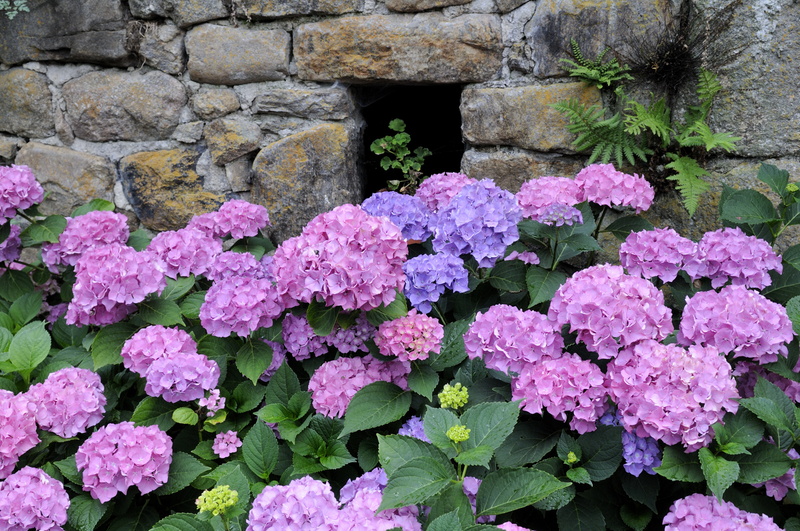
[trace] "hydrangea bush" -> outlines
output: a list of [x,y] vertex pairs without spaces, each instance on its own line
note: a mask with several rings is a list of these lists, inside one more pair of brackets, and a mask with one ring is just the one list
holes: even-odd
[[[574,178],[548,176],[525,183],[517,194],[455,172],[436,175],[423,182],[414,196],[385,191],[359,205],[343,205],[314,218],[300,234],[275,246],[265,235],[270,219],[265,207],[236,200],[193,218],[185,228],[156,235],[130,230],[110,203],[96,199],[65,217],[40,215],[35,205],[45,196],[28,167],[0,168],[0,260],[0,528],[9,529],[204,531],[231,530],[400,530],[800,529],[795,471],[800,449],[800,244],[773,250],[784,229],[800,221],[800,194],[786,172],[765,164],[758,176],[781,199],[777,205],[755,190],[724,190],[720,212],[724,226],[695,242],[645,221],[654,193],[645,180],[607,165],[589,165]],[[622,239],[618,260],[596,264],[601,231]]]

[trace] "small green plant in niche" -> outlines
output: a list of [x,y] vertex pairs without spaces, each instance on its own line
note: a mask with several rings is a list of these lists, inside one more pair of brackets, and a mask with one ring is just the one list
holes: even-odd
[[401,179],[388,180],[387,185],[390,190],[413,194],[423,177],[421,170],[425,158],[433,153],[428,149],[423,147],[418,147],[412,152],[408,146],[411,140],[410,135],[405,131],[406,125],[402,119],[394,119],[389,122],[389,129],[397,133],[376,139],[370,146],[371,151],[377,155],[384,155],[380,161],[380,165],[383,170],[399,169],[403,175]]

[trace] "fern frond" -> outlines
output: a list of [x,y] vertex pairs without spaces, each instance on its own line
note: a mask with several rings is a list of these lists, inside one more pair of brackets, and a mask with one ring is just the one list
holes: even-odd
[[704,146],[707,152],[718,147],[728,152],[735,150],[735,142],[741,139],[727,132],[714,133],[706,123],[702,121],[696,121],[684,130],[676,139],[680,145],[684,147]]
[[701,102],[710,102],[722,88],[722,86],[719,82],[717,76],[713,73],[705,69],[701,69],[698,76],[697,95]]
[[690,157],[682,156],[672,153],[666,155],[674,161],[664,166],[674,171],[675,175],[668,176],[667,179],[677,182],[676,187],[682,197],[682,201],[690,216],[694,214],[699,205],[699,197],[710,188],[710,184],[700,178],[710,174],[698,164],[696,160]]
[[625,131],[634,135],[640,135],[644,130],[648,130],[655,136],[661,139],[663,146],[667,146],[670,141],[672,133],[670,111],[664,98],[661,98],[647,107],[633,100],[628,100],[625,111]]
[[603,59],[610,48],[603,49],[594,60],[587,59],[583,54],[576,40],[574,38],[570,40],[570,50],[574,61],[567,59],[559,60],[571,66],[567,69],[572,77],[577,77],[588,83],[593,85],[600,89],[611,86],[615,82],[634,79],[628,73],[629,67],[620,65],[616,58],[604,63]]

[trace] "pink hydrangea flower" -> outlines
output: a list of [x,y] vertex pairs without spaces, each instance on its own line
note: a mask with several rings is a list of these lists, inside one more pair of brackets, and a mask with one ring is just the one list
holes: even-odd
[[779,355],[787,355],[787,345],[794,337],[791,321],[788,317],[785,307],[769,300],[759,293],[739,285],[729,285],[717,292],[712,291],[700,292],[687,299],[678,333],[678,341],[684,345],[695,344],[714,347],[724,353],[732,353],[737,357],[749,358],[761,364],[777,361]]
[[497,525],[497,527],[505,531],[532,531],[531,529],[520,526],[510,522],[506,522]]
[[237,276],[232,276],[216,281],[207,292],[203,303],[200,308],[200,320],[203,327],[212,335],[218,337],[227,337],[233,333],[242,336],[247,336],[256,329],[271,326],[273,322],[285,309],[284,300],[279,294],[275,285],[267,279]]
[[70,505],[70,499],[62,483],[38,468],[26,466],[8,477],[5,481],[0,484],[0,527],[6,531],[25,531],[30,529],[43,530],[60,530],[67,521],[67,510]]
[[7,262],[12,262],[16,260],[20,257],[22,246],[20,235],[21,233],[21,226],[12,224],[9,229],[10,231],[8,236],[4,241],[0,242],[0,261]]
[[226,251],[216,256],[210,265],[206,273],[206,277],[211,281],[215,281],[234,276],[245,276],[257,278],[266,278],[266,272],[261,262],[255,258],[252,254],[230,251]]
[[410,372],[410,363],[399,360],[388,362],[379,361],[368,355],[363,357],[349,358],[343,357],[323,363],[314,373],[309,380],[308,391],[312,393],[312,403],[316,411],[328,417],[342,417],[346,410],[353,396],[361,389],[369,384],[379,381],[391,382],[407,390],[407,377]]
[[540,260],[538,256],[535,252],[528,251],[520,252],[516,251],[512,251],[505,257],[505,261],[515,260],[519,260],[527,264],[532,265],[536,265],[540,263]]
[[431,234],[428,228],[428,219],[431,212],[419,197],[403,194],[393,191],[377,192],[362,202],[361,207],[365,212],[375,216],[384,216],[388,218],[401,230],[403,237],[409,240],[426,241]]
[[602,205],[614,207],[623,206],[631,207],[638,213],[649,209],[654,199],[654,190],[647,180],[636,174],[630,175],[616,170],[612,164],[593,164],[586,167],[577,174],[574,180],[577,186],[581,187],[580,202],[589,201]]
[[287,352],[283,344],[277,342],[266,340],[262,340],[272,348],[272,358],[270,364],[264,372],[259,378],[260,381],[268,382],[271,378],[285,361]]
[[617,404],[621,423],[628,431],[640,437],[651,437],[670,445],[681,443],[691,452],[710,443],[713,437],[712,424],[721,421],[726,412],[736,412],[738,408],[738,393],[730,364],[714,347],[693,346],[686,349],[674,344],[664,345],[651,340],[645,340],[621,351],[607,366],[606,383],[611,399]]
[[155,425],[136,427],[133,422],[123,422],[115,424],[108,424],[95,431],[78,449],[75,455],[77,469],[82,472],[83,490],[102,503],[106,503],[118,493],[126,494],[129,487],[136,486],[142,494],[147,494],[167,482],[170,465],[172,461],[172,439]]
[[506,373],[511,372],[520,374],[527,365],[538,361],[543,357],[556,358],[562,356],[564,345],[559,326],[542,314],[531,310],[524,311],[512,306],[500,304],[491,307],[485,312],[479,312],[464,337],[466,353],[471,359],[482,358],[487,368]]
[[544,176],[524,182],[516,195],[517,201],[522,210],[524,217],[539,221],[539,216],[543,214],[546,208],[555,203],[560,203],[571,206],[580,203],[581,190],[575,180],[567,177]]
[[222,253],[222,244],[220,240],[210,236],[199,230],[187,227],[176,231],[165,231],[156,235],[147,247],[147,251],[157,258],[166,276],[173,279],[179,276],[186,277],[192,274],[197,275],[205,275],[209,270],[217,256]]
[[123,343],[121,354],[124,367],[143,377],[152,363],[158,359],[165,357],[169,358],[177,354],[197,354],[197,345],[193,338],[184,330],[177,328],[170,328],[159,325],[151,325],[140,330]]
[[453,172],[447,172],[432,175],[423,181],[418,188],[415,194],[416,197],[420,198],[431,212],[435,212],[448,205],[452,198],[456,196],[465,185],[472,184],[478,181],[464,174]]
[[220,372],[219,366],[205,355],[196,353],[175,353],[168,356],[163,356],[154,360],[144,374],[146,380],[145,391],[149,396],[160,397],[171,403],[196,400],[203,397],[206,391],[215,388],[219,382]]
[[422,360],[427,359],[431,352],[438,354],[441,350],[441,345],[444,335],[444,328],[437,319],[419,313],[413,308],[406,316],[385,322],[380,325],[374,339],[381,354],[385,356],[393,356],[405,361]]
[[27,393],[28,398],[36,405],[35,419],[41,429],[53,432],[64,438],[70,438],[84,432],[101,421],[105,412],[106,398],[103,393],[104,388],[99,375],[87,369],[68,367],[51,373],[43,383],[31,386]]
[[215,234],[221,237],[230,236],[235,239],[239,239],[258,235],[260,230],[270,225],[267,208],[262,205],[253,204],[243,200],[234,199],[226,202],[219,208],[215,218],[216,223]]
[[275,252],[271,266],[280,294],[302,302],[320,301],[329,306],[337,306],[347,310],[371,310],[383,304],[387,305],[395,299],[397,291],[402,289],[405,279],[402,267],[408,252],[407,244],[399,229],[386,218],[371,216],[356,206],[345,204],[314,218],[304,229],[301,235],[284,241]]
[[305,316],[287,313],[282,322],[282,337],[284,341],[284,346],[289,354],[295,359],[300,361],[328,353],[328,347],[324,338],[316,335]]
[[72,218],[67,218],[67,224],[57,243],[42,243],[42,261],[52,272],[58,272],[58,265],[74,266],[83,252],[91,248],[108,244],[125,244],[129,236],[129,230],[126,215],[109,211],[94,211]]
[[19,459],[23,454],[37,445],[40,441],[37,432],[35,417],[36,406],[26,395],[15,395],[9,391],[0,390],[0,479],[6,478],[11,474]]
[[198,401],[198,405],[207,409],[206,417],[212,417],[219,411],[225,408],[226,398],[220,396],[220,389],[214,389],[209,392],[207,397],[200,398]]
[[339,519],[338,504],[329,484],[306,476],[292,481],[287,485],[268,485],[255,498],[247,519],[248,531],[263,531],[281,529],[305,529],[319,531],[338,531]]
[[[462,482],[462,490],[467,497],[471,505],[473,514],[476,514],[476,509],[477,493],[483,480],[470,476],[465,476]],[[476,523],[481,524],[485,524],[493,522],[497,519],[495,515],[487,515],[476,518]]]
[[781,260],[766,241],[754,236],[747,236],[738,226],[705,233],[699,242],[695,258],[685,262],[684,269],[693,280],[702,277],[710,278],[712,287],[719,288],[730,280],[732,284],[758,289],[771,285],[770,270],[782,273]]
[[419,512],[417,506],[409,506],[376,512],[381,503],[383,490],[389,481],[383,468],[376,468],[353,480],[348,480],[340,491],[339,500],[341,506],[338,531],[347,531],[377,530],[386,531],[393,528],[399,528],[405,531],[421,531],[422,527],[418,520]]
[[212,449],[215,454],[221,458],[226,458],[235,453],[239,447],[243,444],[236,431],[232,430],[231,430],[217,434],[212,445]]
[[671,228],[658,228],[656,229],[631,233],[621,245],[619,250],[620,262],[629,274],[646,278],[658,277],[664,282],[670,282],[676,279],[678,273],[683,267],[684,263],[694,258],[697,251],[697,244],[688,239],[681,236]]
[[646,339],[663,340],[673,331],[671,310],[664,304],[664,295],[651,283],[641,278],[625,274],[622,267],[604,264],[587,268],[576,273],[557,290],[550,304],[548,316],[560,327],[569,323],[571,332],[577,332],[577,339],[585,344],[589,350],[597,353],[602,360],[614,357],[619,349]]
[[23,165],[0,166],[0,224],[4,224],[8,220],[16,216],[17,210],[22,211],[42,201],[44,196],[44,191],[41,185],[37,182],[31,169]]
[[605,380],[603,372],[594,363],[582,359],[576,354],[567,353],[558,358],[544,358],[537,362],[525,366],[518,377],[512,379],[512,400],[522,400],[520,406],[523,410],[533,414],[541,414],[544,409],[559,421],[567,421],[567,413],[571,413],[570,428],[581,434],[596,430],[596,421],[605,413],[607,392],[604,386]]
[[780,527],[768,516],[746,512],[740,509],[730,502],[717,500],[716,496],[708,496],[697,493],[675,501],[662,521],[665,531],[741,531],[746,529],[761,531],[781,531]]

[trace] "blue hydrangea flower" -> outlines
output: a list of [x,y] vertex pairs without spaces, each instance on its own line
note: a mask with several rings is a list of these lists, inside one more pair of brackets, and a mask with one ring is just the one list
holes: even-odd
[[363,210],[374,216],[384,216],[389,218],[401,231],[404,238],[408,240],[426,241],[432,234],[428,228],[428,219],[431,213],[420,198],[392,191],[377,193],[366,199],[361,206]]
[[537,220],[541,223],[552,226],[560,226],[567,225],[582,224],[583,220],[581,211],[574,207],[563,203],[554,203],[544,208],[544,210]]
[[656,440],[651,437],[640,437],[632,433],[626,431],[622,433],[623,455],[625,462],[623,466],[626,471],[634,476],[638,477],[643,471],[651,475],[655,474],[653,468],[661,465],[661,451]]
[[429,313],[432,308],[431,304],[437,301],[446,289],[462,293],[468,291],[468,272],[460,258],[449,254],[440,253],[432,255],[419,255],[405,262],[403,268],[406,278],[404,293],[414,308],[423,313]]

